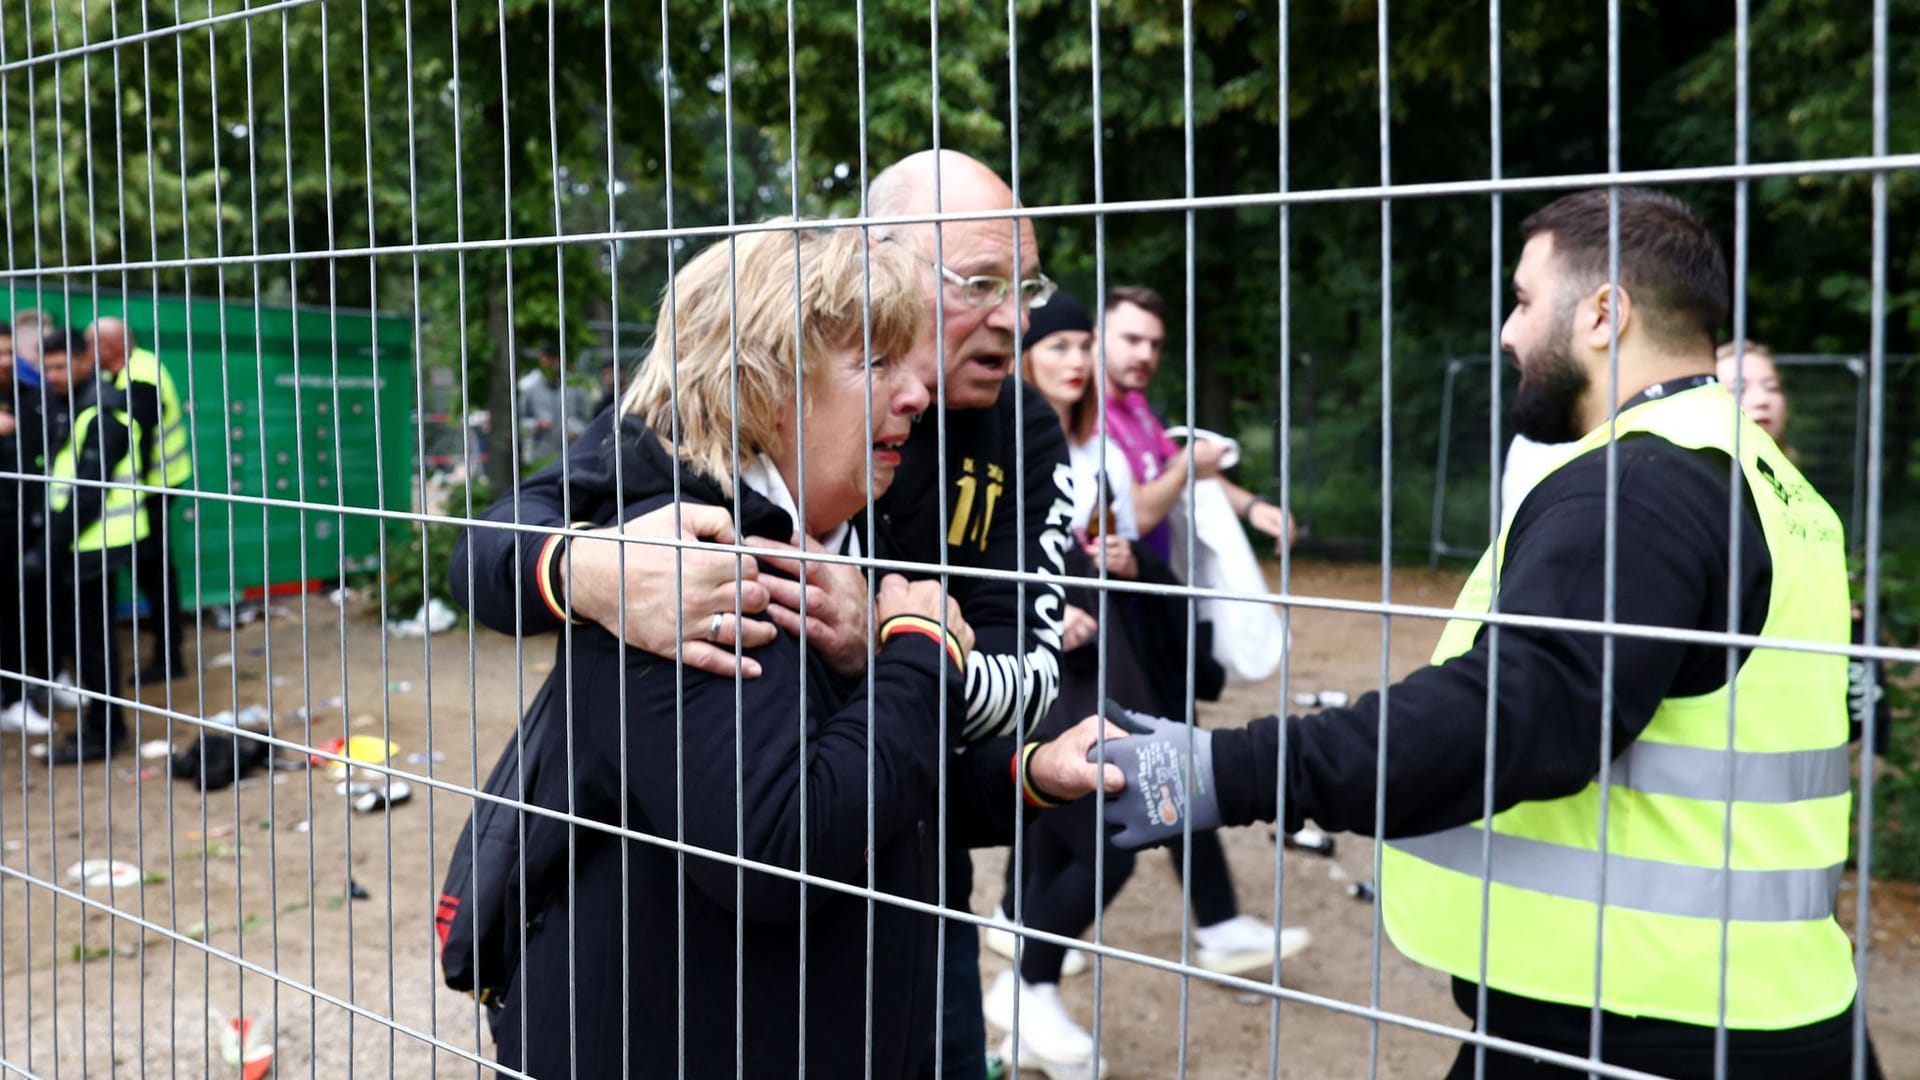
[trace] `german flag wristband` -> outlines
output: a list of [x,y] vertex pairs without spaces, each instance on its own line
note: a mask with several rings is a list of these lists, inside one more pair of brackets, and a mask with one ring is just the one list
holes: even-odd
[[[557,585],[561,565],[567,554],[569,535],[557,533],[550,536],[544,545],[538,562],[537,585],[541,598],[554,617],[565,623],[584,625],[586,620],[570,616],[565,599],[559,596]],[[575,529],[592,527],[590,522],[576,522],[570,527]]]
[[1038,742],[1030,742],[1023,745],[1017,753],[1010,760],[1010,766],[1014,781],[1020,789],[1023,799],[1028,807],[1038,809],[1051,808],[1060,804],[1041,793],[1031,780],[1030,771],[1030,759],[1034,752],[1038,750],[1042,744]]
[[878,638],[882,646],[894,637],[902,633],[923,635],[941,644],[956,667],[963,675],[966,670],[966,656],[956,636],[943,628],[937,621],[916,615],[898,615],[889,619],[880,627]]

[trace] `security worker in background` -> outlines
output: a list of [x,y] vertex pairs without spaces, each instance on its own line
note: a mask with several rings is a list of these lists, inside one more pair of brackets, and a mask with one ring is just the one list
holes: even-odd
[[[87,344],[100,370],[127,399],[142,432],[141,459],[148,463],[144,483],[155,489],[184,489],[193,476],[188,434],[174,382],[151,350],[137,347],[128,328],[119,318],[101,317],[87,330]],[[140,592],[154,601],[150,625],[155,637],[154,657],[135,675],[140,684],[166,682],[186,674],[180,650],[185,636],[177,570],[172,559],[168,525],[171,497],[167,490],[151,490],[145,494],[149,533],[135,552],[135,572]]]
[[[1662,193],[1618,190],[1618,284],[1609,284],[1609,197],[1603,190],[1567,195],[1529,218],[1502,343],[1520,370],[1513,425],[1541,443],[1577,443],[1529,493],[1466,583],[1429,666],[1350,707],[1212,732],[1141,718],[1142,734],[1107,744],[1131,787],[1106,805],[1123,847],[1157,842],[1181,830],[1273,819],[1284,767],[1284,824],[1378,833],[1387,839],[1378,891],[1387,930],[1406,956],[1452,975],[1455,1002],[1473,1018],[1484,979],[1487,1033],[1586,1060],[1597,992],[1599,1061],[1667,1076],[1716,1076],[1716,1027],[1727,1027],[1725,1076],[1814,1080],[1851,1076],[1856,975],[1850,942],[1834,913],[1848,854],[1850,794],[1845,656],[1512,625],[1493,633],[1479,618],[1496,595],[1502,614],[1616,622],[1845,647],[1849,639],[1849,591],[1841,523],[1800,472],[1715,379],[1714,335],[1728,314],[1729,286],[1722,249],[1687,205]],[[1577,1077],[1586,1070],[1489,1049],[1487,1077]],[[1450,1077],[1474,1076],[1476,1047],[1463,1043]],[[1181,764],[1190,746],[1195,777],[1182,815]],[[1611,384],[1610,341],[1617,329],[1617,383]],[[1482,820],[1489,767],[1493,817]],[[1488,763],[1489,701],[1497,726]],[[1612,753],[1602,800],[1603,745]]]
[[118,692],[119,667],[109,610],[111,571],[131,564],[135,545],[147,535],[148,525],[139,485],[146,471],[139,452],[144,435],[125,394],[95,375],[93,359],[84,349],[71,349],[65,334],[49,332],[42,339],[41,366],[51,412],[71,418],[67,433],[47,470],[49,514],[45,526],[22,557],[22,575],[47,579],[56,634],[51,647],[56,659],[68,659],[86,697],[77,730],[49,751],[54,764],[69,764],[106,758],[127,741],[125,725],[107,696]]

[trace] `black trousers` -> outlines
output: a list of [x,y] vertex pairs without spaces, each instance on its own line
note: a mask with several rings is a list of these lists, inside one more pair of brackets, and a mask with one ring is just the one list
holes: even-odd
[[179,660],[185,633],[180,603],[181,597],[177,570],[172,556],[173,530],[169,513],[172,496],[157,492],[147,496],[146,506],[149,522],[148,536],[134,547],[134,573],[138,593],[148,598],[150,615],[142,623],[154,637],[154,660],[156,665]]
[[0,709],[9,706],[26,696],[26,687],[19,677],[24,674],[45,677],[51,670],[49,650],[52,635],[48,615],[47,582],[43,576],[21,574],[14,522],[10,519],[0,519],[0,588],[0,643],[0,682]]
[[63,577],[55,592],[55,633],[51,645],[52,659],[69,663],[76,684],[89,698],[81,710],[78,732],[83,740],[126,738],[125,726],[113,704],[104,696],[118,693],[121,670],[109,607],[111,573],[86,571],[103,570],[97,553],[79,555],[82,573],[74,579],[72,564],[55,568]]
[[46,607],[29,604],[23,594],[17,537],[13,530],[14,520],[0,515],[0,526],[4,526],[4,535],[0,535],[0,596],[6,599],[0,606],[0,708],[9,707],[24,696],[24,686],[17,677],[26,672],[25,633],[33,628],[22,624],[44,613]]
[[[1096,897],[1096,852],[1104,844],[1097,885],[1102,904],[1111,904],[1133,871],[1137,856],[1105,842],[1105,827],[1095,819],[1096,800],[1090,797],[1034,815],[1024,833],[1022,925],[1072,938],[1093,925]],[[1124,704],[1138,703],[1149,712],[1163,712],[1145,675],[1130,610],[1118,602],[1108,604],[1104,689],[1109,697]],[[1193,834],[1191,849],[1191,892],[1195,925],[1210,926],[1234,917],[1238,912],[1231,875],[1217,834],[1207,831]],[[1063,658],[1060,697],[1033,737],[1052,738],[1099,709],[1101,683],[1097,656],[1088,645]],[[1021,978],[1030,983],[1058,983],[1066,949],[1045,942],[1028,941],[1021,955]],[[1002,906],[1011,916],[1014,906],[1014,860],[1008,856]],[[1181,841],[1166,845],[1177,876],[1184,866]]]
[[[1732,1030],[1728,1034],[1726,1075],[1743,1080],[1852,1080],[1852,1007],[1835,1016],[1798,1028],[1774,1031]],[[1714,1029],[1671,1021],[1603,1013],[1600,1058],[1606,1063],[1684,1080],[1715,1080]],[[1492,990],[1488,996],[1488,1033],[1583,1058],[1589,1053],[1590,1010],[1536,1001]],[[1576,1080],[1589,1074],[1524,1056],[1488,1051],[1483,1074],[1492,1080]],[[1476,1046],[1463,1042],[1446,1080],[1474,1080]],[[1476,985],[1456,977],[1452,988],[1456,1003],[1470,1018],[1476,1015]],[[1884,1077],[1869,1041],[1865,1074],[1871,1080]]]

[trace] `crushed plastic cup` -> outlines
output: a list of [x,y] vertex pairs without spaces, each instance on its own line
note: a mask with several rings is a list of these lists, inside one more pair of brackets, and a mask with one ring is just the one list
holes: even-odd
[[237,1017],[227,1020],[216,1011],[210,1013],[211,1024],[217,1030],[222,1060],[226,1065],[240,1069],[241,1080],[262,1080],[272,1074],[273,1056],[272,1041],[265,1025],[245,1016]]
[[1334,838],[1317,829],[1308,827],[1283,837],[1285,847],[1329,857],[1334,854],[1336,847]]
[[1292,700],[1296,706],[1303,708],[1340,708],[1348,705],[1351,699],[1347,693],[1337,690],[1314,692],[1301,692],[1293,694]]
[[412,618],[396,621],[389,625],[388,632],[391,637],[419,638],[448,631],[458,623],[458,613],[437,598],[431,598]]
[[383,786],[376,786],[355,798],[351,804],[354,810],[361,813],[370,813],[406,802],[411,798],[411,786],[407,782],[395,779]]
[[90,887],[105,886],[124,888],[139,885],[145,877],[139,867],[118,860],[94,859],[75,863],[67,869],[66,875],[68,879]]

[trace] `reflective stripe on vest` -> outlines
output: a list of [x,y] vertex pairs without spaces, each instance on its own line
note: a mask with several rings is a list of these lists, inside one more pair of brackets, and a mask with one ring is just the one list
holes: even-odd
[[[1730,917],[1736,921],[1781,922],[1829,917],[1845,866],[1775,871],[1746,870],[1667,863],[1610,853],[1606,858],[1605,896],[1608,906],[1674,916],[1718,921],[1724,894],[1730,903]],[[1600,899],[1599,852],[1494,832],[1492,836],[1492,857],[1502,884],[1597,904]],[[1439,866],[1478,877],[1482,864],[1484,828],[1470,826],[1421,837],[1393,841],[1393,846]]]
[[[1395,946],[1417,961],[1472,981],[1482,979],[1482,903],[1486,897],[1485,980],[1493,988],[1544,1001],[1587,1007],[1594,1003],[1596,953],[1602,946],[1601,1007],[1616,1013],[1712,1026],[1720,1019],[1721,972],[1725,965],[1725,1022],[1737,1029],[1781,1029],[1829,1018],[1847,1007],[1856,992],[1851,946],[1832,915],[1847,855],[1851,803],[1844,657],[1758,647],[1746,653],[1730,689],[1663,701],[1641,735],[1616,757],[1608,773],[1605,857],[1600,840],[1602,793],[1597,782],[1566,798],[1520,803],[1485,822],[1385,845],[1380,893],[1383,916]],[[1844,547],[1838,518],[1764,433],[1743,417],[1723,387],[1707,385],[1647,401],[1618,414],[1617,435],[1651,434],[1685,448],[1734,454],[1737,429],[1740,464],[1765,536],[1773,574],[1763,638],[1844,643],[1850,630]],[[1494,560],[1505,556],[1505,528],[1466,582],[1432,659],[1438,665],[1473,648],[1491,599]],[[1562,464],[1607,445],[1603,426],[1562,457]]]
[[[103,490],[104,503],[100,515],[75,537],[71,550],[82,553],[129,546],[148,537],[147,515],[143,511],[143,494],[131,486],[142,482],[138,465],[139,423],[123,410],[115,410],[115,416],[129,428],[129,448],[108,472],[109,485]],[[69,440],[58,452],[48,473],[50,480],[50,507],[55,512],[63,511],[72,499],[76,486],[70,482],[77,476],[75,446],[83,447],[99,414],[97,403],[85,409],[76,417]]]
[[1733,800],[1744,803],[1789,803],[1847,794],[1850,790],[1851,774],[1849,755],[1845,747],[1816,750],[1767,752],[1736,751],[1650,742],[1641,738],[1615,759],[1611,778],[1614,785],[1641,792],[1716,801],[1726,798],[1730,757]]

